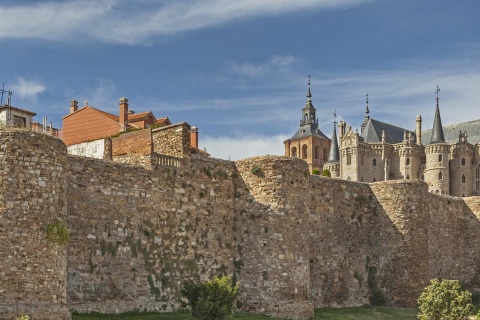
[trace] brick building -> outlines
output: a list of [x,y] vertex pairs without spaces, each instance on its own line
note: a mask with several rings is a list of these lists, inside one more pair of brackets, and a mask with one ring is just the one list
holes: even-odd
[[171,124],[170,120],[166,117],[158,119],[149,111],[136,114],[129,109],[128,99],[121,97],[119,105],[119,113],[116,115],[88,106],[78,109],[78,102],[74,100],[71,101],[70,108],[70,113],[62,118],[63,128],[62,132],[63,140],[67,146],[84,142],[103,138],[111,136],[123,131],[127,131],[133,129],[141,129],[148,128],[153,125],[163,126]]

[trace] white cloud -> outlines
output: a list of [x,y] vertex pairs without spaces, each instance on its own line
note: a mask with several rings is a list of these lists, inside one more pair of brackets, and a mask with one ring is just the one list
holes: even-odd
[[244,76],[253,77],[262,76],[271,72],[286,72],[289,68],[296,60],[292,55],[285,56],[277,55],[273,55],[269,60],[262,64],[240,63],[231,61],[227,62],[227,66],[234,72]]
[[239,160],[254,156],[265,155],[283,155],[284,153],[283,141],[287,139],[290,136],[284,135],[264,136],[256,135],[243,135],[245,136],[223,137],[200,136],[199,143],[201,148],[205,147],[207,151],[213,157],[228,160]]
[[65,41],[75,41],[82,37],[87,37],[108,42],[124,43],[131,44],[148,42],[152,36],[164,35],[216,26],[237,20],[276,15],[303,10],[334,9],[356,6],[376,0],[246,0],[239,1],[223,0],[184,0],[180,2],[166,1],[140,1],[133,5],[129,0],[89,0],[75,1],[45,1],[30,5],[0,6],[0,39],[13,38],[38,39]]
[[31,100],[36,101],[38,95],[46,90],[46,86],[38,80],[34,80],[28,79],[21,77],[17,77],[16,82],[12,86],[13,92],[14,90],[14,95],[18,97],[23,100]]

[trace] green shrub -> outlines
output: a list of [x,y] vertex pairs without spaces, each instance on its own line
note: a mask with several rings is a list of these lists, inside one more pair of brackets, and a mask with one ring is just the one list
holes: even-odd
[[331,173],[330,170],[326,169],[324,169],[323,172],[323,176],[327,177],[331,177]]
[[30,317],[27,315],[22,315],[16,318],[14,319],[17,320],[30,320]]
[[316,168],[315,168],[313,169],[312,170],[312,174],[315,175],[320,175],[320,170]]
[[184,297],[186,297],[192,309],[192,316],[201,320],[223,320],[229,318],[233,315],[233,303],[238,291],[238,284],[234,283],[231,276],[215,277],[211,280],[204,283],[196,283],[192,281],[184,282],[181,292]]
[[476,320],[480,320],[480,311],[479,311],[476,316]]
[[66,244],[70,241],[70,237],[68,229],[66,224],[61,218],[57,218],[57,220],[47,225],[47,231],[46,229],[47,237],[47,242],[50,243],[54,243],[59,244],[61,245]]
[[458,280],[444,280],[440,281],[436,279],[432,279],[429,286],[426,287],[418,299],[418,301],[420,312],[418,315],[418,319],[423,320],[461,320],[468,319],[468,317],[473,308],[472,300],[472,296],[470,292],[461,290],[460,284]]
[[261,172],[261,168],[257,165],[253,165],[255,166],[252,166],[250,170],[253,175],[259,176]]

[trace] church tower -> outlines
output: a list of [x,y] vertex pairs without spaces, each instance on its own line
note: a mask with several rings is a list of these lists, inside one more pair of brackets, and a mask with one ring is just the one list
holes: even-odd
[[311,173],[313,169],[322,170],[324,164],[328,159],[330,144],[330,139],[327,137],[320,131],[315,106],[314,108],[311,98],[310,78],[308,82],[307,99],[305,104],[301,111],[300,125],[297,132],[288,140],[284,141],[285,149],[285,156],[301,158],[307,162]]
[[430,143],[425,147],[426,159],[426,167],[424,174],[425,181],[428,185],[428,191],[430,192],[449,195],[450,187],[449,156],[450,146],[445,141],[441,119],[439,108],[439,99],[438,94],[441,90],[437,84],[436,97],[436,108]]

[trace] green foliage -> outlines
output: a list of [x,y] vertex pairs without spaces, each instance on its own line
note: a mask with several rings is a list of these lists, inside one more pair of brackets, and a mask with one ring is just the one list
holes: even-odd
[[382,291],[378,286],[376,282],[376,278],[377,270],[375,267],[369,267],[368,269],[367,284],[370,289],[369,301],[370,305],[375,306],[381,306],[385,304],[386,303],[386,299],[383,292]]
[[479,310],[476,316],[476,320],[480,320],[480,312]]
[[429,286],[426,287],[418,299],[418,301],[420,312],[417,317],[421,320],[459,320],[468,319],[469,315],[473,308],[471,292],[463,291],[458,280],[444,280],[440,281],[436,279],[432,279]]
[[324,169],[323,172],[323,176],[327,177],[331,177],[331,173],[330,170],[326,169]]
[[253,175],[259,176],[261,171],[261,168],[257,165],[253,165],[250,170]]
[[30,317],[27,315],[22,315],[16,318],[14,319],[17,320],[30,320]]
[[56,221],[49,224],[48,223],[46,231],[47,235],[46,238],[48,243],[54,243],[59,244],[61,245],[66,244],[70,241],[70,237],[68,229],[66,224],[61,218],[57,218],[57,220]]
[[320,170],[318,168],[314,168],[313,170],[312,168],[312,174],[315,175],[320,175]]
[[233,304],[238,291],[238,284],[234,284],[231,276],[224,276],[219,278],[215,277],[211,280],[204,283],[196,283],[192,281],[184,282],[181,292],[184,297],[186,297],[192,309],[192,316],[201,320],[223,320],[229,318],[233,315]]

